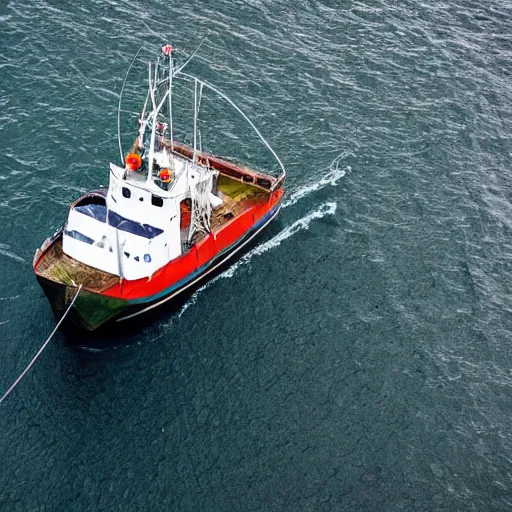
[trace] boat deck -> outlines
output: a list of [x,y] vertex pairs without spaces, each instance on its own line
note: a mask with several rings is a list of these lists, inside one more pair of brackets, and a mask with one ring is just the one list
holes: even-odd
[[[62,247],[62,237],[59,237],[41,258],[35,267],[36,273],[50,280],[72,286],[82,284],[84,288],[92,291],[101,292],[109,288],[119,282],[119,276],[107,273],[80,262],[64,253]],[[212,211],[211,232],[218,232],[222,226],[254,205],[263,204],[267,199],[267,193],[252,185],[240,182],[224,175],[220,174],[217,183],[217,190],[222,195],[223,201],[222,206]],[[188,234],[188,229],[182,229],[182,241],[184,252],[187,246],[186,241]],[[192,241],[193,245],[207,235],[203,233],[196,233]]]
[[99,292],[107,289],[119,282],[119,277],[94,268],[66,255],[63,251],[62,246],[62,236],[60,236],[52,245],[37,264],[36,270],[37,274],[52,281],[72,286],[77,286],[81,283],[85,289],[93,290]]
[[226,222],[242,213],[253,205],[262,204],[267,200],[267,193],[258,188],[248,184],[242,183],[224,175],[220,174],[217,183],[217,190],[222,194],[223,202],[217,210],[212,211],[212,219],[211,226],[212,232],[218,231]]

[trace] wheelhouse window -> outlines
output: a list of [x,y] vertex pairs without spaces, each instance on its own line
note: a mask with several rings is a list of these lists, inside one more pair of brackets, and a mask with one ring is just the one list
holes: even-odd
[[164,232],[162,229],[146,224],[140,223],[126,218],[109,209],[108,212],[108,223],[107,220],[107,210],[105,206],[92,204],[94,205],[81,206],[74,209],[81,213],[104,223],[106,222],[110,225],[120,230],[125,231],[148,239],[152,239]]
[[148,239],[152,239],[161,234],[163,230],[150,225],[136,222],[125,218],[113,211],[108,211],[108,224],[120,230],[128,232]]
[[106,222],[106,214],[107,210],[104,205],[92,204],[87,204],[89,205],[75,207],[76,211],[83,214],[95,219],[101,222]]
[[152,200],[151,198],[152,205],[159,207],[162,207],[163,205],[163,198],[162,198],[158,196],[152,195]]
[[95,241],[93,239],[75,230],[66,230],[65,229],[64,234],[79,241],[92,245]]

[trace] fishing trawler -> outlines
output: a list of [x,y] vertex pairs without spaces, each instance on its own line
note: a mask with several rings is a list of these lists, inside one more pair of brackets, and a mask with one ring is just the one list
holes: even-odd
[[[33,262],[35,274],[49,301],[57,318],[69,311],[68,319],[78,326],[92,331],[105,324],[133,318],[175,298],[209,275],[227,260],[233,257],[275,218],[280,209],[286,172],[280,159],[247,116],[232,100],[215,86],[185,72],[185,68],[197,51],[183,65],[177,66],[172,46],[166,45],[155,63],[149,63],[148,91],[139,119],[138,135],[127,155],[122,151],[119,123],[123,88],[119,99],[118,128],[121,165],[110,164],[108,189],[93,190],[71,204],[66,224],[37,250]],[[198,116],[203,90],[208,90],[233,107],[249,124],[278,163],[279,172],[277,176],[257,171],[211,154],[198,147]],[[173,139],[173,82],[186,79],[193,87],[194,115],[193,145],[189,146]]]

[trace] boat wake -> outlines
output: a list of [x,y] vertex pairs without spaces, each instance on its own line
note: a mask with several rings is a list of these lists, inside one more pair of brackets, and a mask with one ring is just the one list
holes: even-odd
[[351,167],[347,166],[341,167],[341,161],[350,153],[342,152],[332,161],[328,167],[328,172],[318,181],[301,187],[290,195],[289,199],[283,203],[283,208],[291,206],[298,202],[298,201],[314,192],[322,189],[328,186],[336,186],[339,180],[351,171]]
[[213,282],[221,278],[228,278],[234,275],[238,268],[246,264],[255,256],[263,254],[269,250],[279,246],[285,240],[289,238],[299,231],[309,229],[309,225],[313,220],[322,218],[328,215],[334,215],[336,211],[337,205],[335,202],[328,202],[323,204],[305,216],[284,229],[272,238],[256,247],[250,251],[241,258],[227,270],[211,281]]
[[[336,213],[337,204],[334,202],[328,202],[320,205],[320,206],[281,231],[271,239],[259,245],[250,251],[228,269],[198,289],[183,306],[177,316],[180,319],[187,309],[196,303],[197,299],[202,292],[208,288],[218,280],[232,277],[238,269],[245,265],[255,256],[260,255],[276,247],[299,231],[309,229],[309,226],[312,221]],[[327,172],[321,179],[311,184],[303,186],[292,192],[290,196],[283,204],[282,209],[295,205],[297,202],[315,192],[330,186],[336,186],[339,180],[351,171],[351,167],[347,165],[342,167],[342,161],[352,153],[344,151],[336,156],[327,167]]]
[[320,205],[320,206],[281,231],[269,240],[257,246],[242,257],[228,269],[198,289],[184,305],[178,315],[179,319],[187,309],[196,302],[199,295],[216,282],[221,279],[231,278],[239,269],[251,261],[254,256],[260,255],[280,245],[284,241],[291,237],[298,232],[304,230],[308,230],[312,221],[331,215],[335,214],[337,207],[336,202],[327,202]]

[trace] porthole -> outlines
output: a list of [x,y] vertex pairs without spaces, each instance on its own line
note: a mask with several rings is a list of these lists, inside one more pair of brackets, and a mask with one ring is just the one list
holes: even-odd
[[131,196],[131,192],[130,189],[126,188],[127,187],[122,187],[122,193],[123,197],[128,198],[132,197]]

